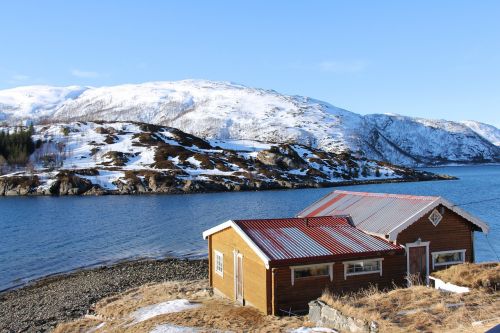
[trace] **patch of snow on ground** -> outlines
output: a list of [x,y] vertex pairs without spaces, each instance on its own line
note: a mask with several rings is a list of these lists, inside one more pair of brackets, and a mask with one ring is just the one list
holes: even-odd
[[99,175],[93,176],[79,175],[79,177],[84,178],[92,182],[92,184],[96,184],[106,189],[111,190],[117,190],[117,186],[112,182],[117,181],[117,180],[124,176],[124,173],[120,171],[113,171],[99,170]]
[[291,333],[338,333],[338,331],[333,329],[321,327],[302,327],[289,331]]
[[196,328],[173,325],[164,324],[166,325],[160,325],[155,327],[150,333],[189,333],[202,332],[201,330]]
[[157,326],[149,333],[189,333],[208,332],[223,333],[221,332],[228,333],[232,333],[232,331],[229,331],[225,330],[225,331],[214,329],[200,328],[190,327],[180,326],[168,324],[165,324]]
[[150,319],[159,315],[171,313],[179,312],[190,309],[200,306],[199,304],[193,303],[186,299],[180,299],[176,300],[168,301],[140,308],[131,314],[131,316],[134,320],[134,324]]
[[213,140],[209,142],[212,146],[216,147],[218,146],[224,149],[229,149],[237,151],[253,152],[270,149],[272,145],[270,144],[252,140],[231,140],[227,141]]
[[105,326],[105,324],[107,323],[103,322],[98,325],[86,331],[86,333],[92,333],[96,331]]

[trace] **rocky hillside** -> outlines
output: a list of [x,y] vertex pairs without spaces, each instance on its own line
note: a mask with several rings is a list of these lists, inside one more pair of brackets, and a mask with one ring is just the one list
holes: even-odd
[[[73,122],[47,125],[36,125],[34,137],[37,148],[32,155],[29,165],[24,169],[12,170],[4,164],[0,182],[0,195],[52,195],[162,193],[181,193],[270,189],[329,186],[350,183],[438,179],[438,176],[388,164],[355,157],[345,153],[339,154],[297,144],[272,144],[246,140],[205,140],[173,128],[142,123],[120,122]],[[2,130],[15,130],[11,127]]]
[[65,87],[35,86],[15,88],[0,91],[0,120],[10,124],[29,121],[40,123],[51,121],[136,121],[174,127],[207,140],[252,140],[288,144],[298,144],[336,153],[347,150],[364,154],[367,158],[405,165],[434,165],[454,163],[473,163],[500,162],[499,131],[494,126],[473,122],[457,122],[423,119],[393,115],[376,115],[362,116],[307,97],[283,95],[274,91],[252,88],[230,83],[195,80],[173,82],[155,82],[96,88],[75,86]]

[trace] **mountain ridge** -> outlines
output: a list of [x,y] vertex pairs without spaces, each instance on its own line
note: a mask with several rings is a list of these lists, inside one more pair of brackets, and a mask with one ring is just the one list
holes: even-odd
[[332,152],[351,151],[371,159],[409,166],[500,162],[500,130],[491,125],[470,121],[460,122],[428,119],[390,114],[377,114],[361,115],[309,97],[284,95],[272,90],[247,87],[240,84],[202,80],[161,81],[102,87],[90,87],[70,86],[66,87],[32,86],[14,88],[0,91],[0,120],[12,124],[29,121],[37,123],[57,121],[134,121],[174,127],[191,134],[207,139],[234,140],[253,140],[276,143],[295,143]]

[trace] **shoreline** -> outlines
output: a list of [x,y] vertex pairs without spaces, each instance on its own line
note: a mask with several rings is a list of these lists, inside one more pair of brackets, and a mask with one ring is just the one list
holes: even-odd
[[206,259],[185,259],[167,258],[165,259],[142,259],[121,261],[113,264],[96,266],[92,268],[77,269],[71,272],[55,274],[31,281],[27,284],[0,292],[0,332],[46,332],[51,330],[59,323],[80,317],[92,311],[92,306],[101,299],[111,296],[129,289],[134,288],[150,283],[178,280],[195,280],[206,279],[208,275],[208,265]]
[[[88,193],[60,194],[56,194],[25,191],[18,191],[14,193],[0,193],[0,197],[52,197],[75,196],[100,196],[115,195],[119,196],[126,195],[131,196],[154,195],[180,195],[199,194],[220,193],[243,192],[251,192],[281,190],[308,189],[321,188],[332,188],[346,186],[367,185],[376,184],[399,183],[414,182],[439,181],[458,180],[459,178],[454,176],[443,174],[433,174],[425,176],[417,177],[379,179],[357,180],[323,183],[315,183],[311,185],[310,183],[295,183],[291,186],[281,185],[277,183],[272,186],[256,188],[243,186],[237,189],[219,188],[215,190],[207,188],[203,188],[189,191],[184,191],[178,190],[165,192],[161,191],[135,192],[121,192],[117,190],[109,190],[100,188],[98,191],[91,191]],[[5,176],[0,176],[0,180],[10,178]]]
[[54,279],[61,277],[66,277],[70,275],[76,274],[82,271],[86,271],[120,265],[124,265],[141,262],[156,261],[166,261],[170,260],[185,261],[201,261],[206,260],[207,254],[196,256],[178,256],[180,257],[172,256],[134,256],[112,260],[102,261],[61,271],[35,277],[31,278],[19,278],[12,281],[23,281],[19,283],[0,290],[0,300],[2,294],[31,286],[47,280]]

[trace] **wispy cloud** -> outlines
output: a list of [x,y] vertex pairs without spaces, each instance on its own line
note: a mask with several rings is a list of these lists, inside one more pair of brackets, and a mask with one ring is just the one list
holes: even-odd
[[8,78],[5,82],[9,84],[10,85],[24,85],[29,84],[40,81],[39,79],[35,79],[28,75],[17,73],[16,74],[15,72],[10,74]]
[[13,76],[12,74],[11,80],[16,81],[26,81],[30,79],[31,77],[27,75],[21,74],[14,74]]
[[320,62],[317,66],[318,69],[324,72],[339,73],[356,73],[363,72],[366,68],[368,64],[364,61],[358,60],[350,61],[346,61],[328,60]]
[[366,70],[368,66],[368,62],[361,60],[349,60],[345,61],[337,60],[325,60],[320,62],[312,63],[293,63],[289,65],[291,67],[295,69],[328,73],[336,73],[340,74],[345,73],[358,73],[362,72]]
[[97,78],[101,76],[100,73],[93,71],[88,71],[77,69],[72,69],[70,72],[73,76],[81,78]]

